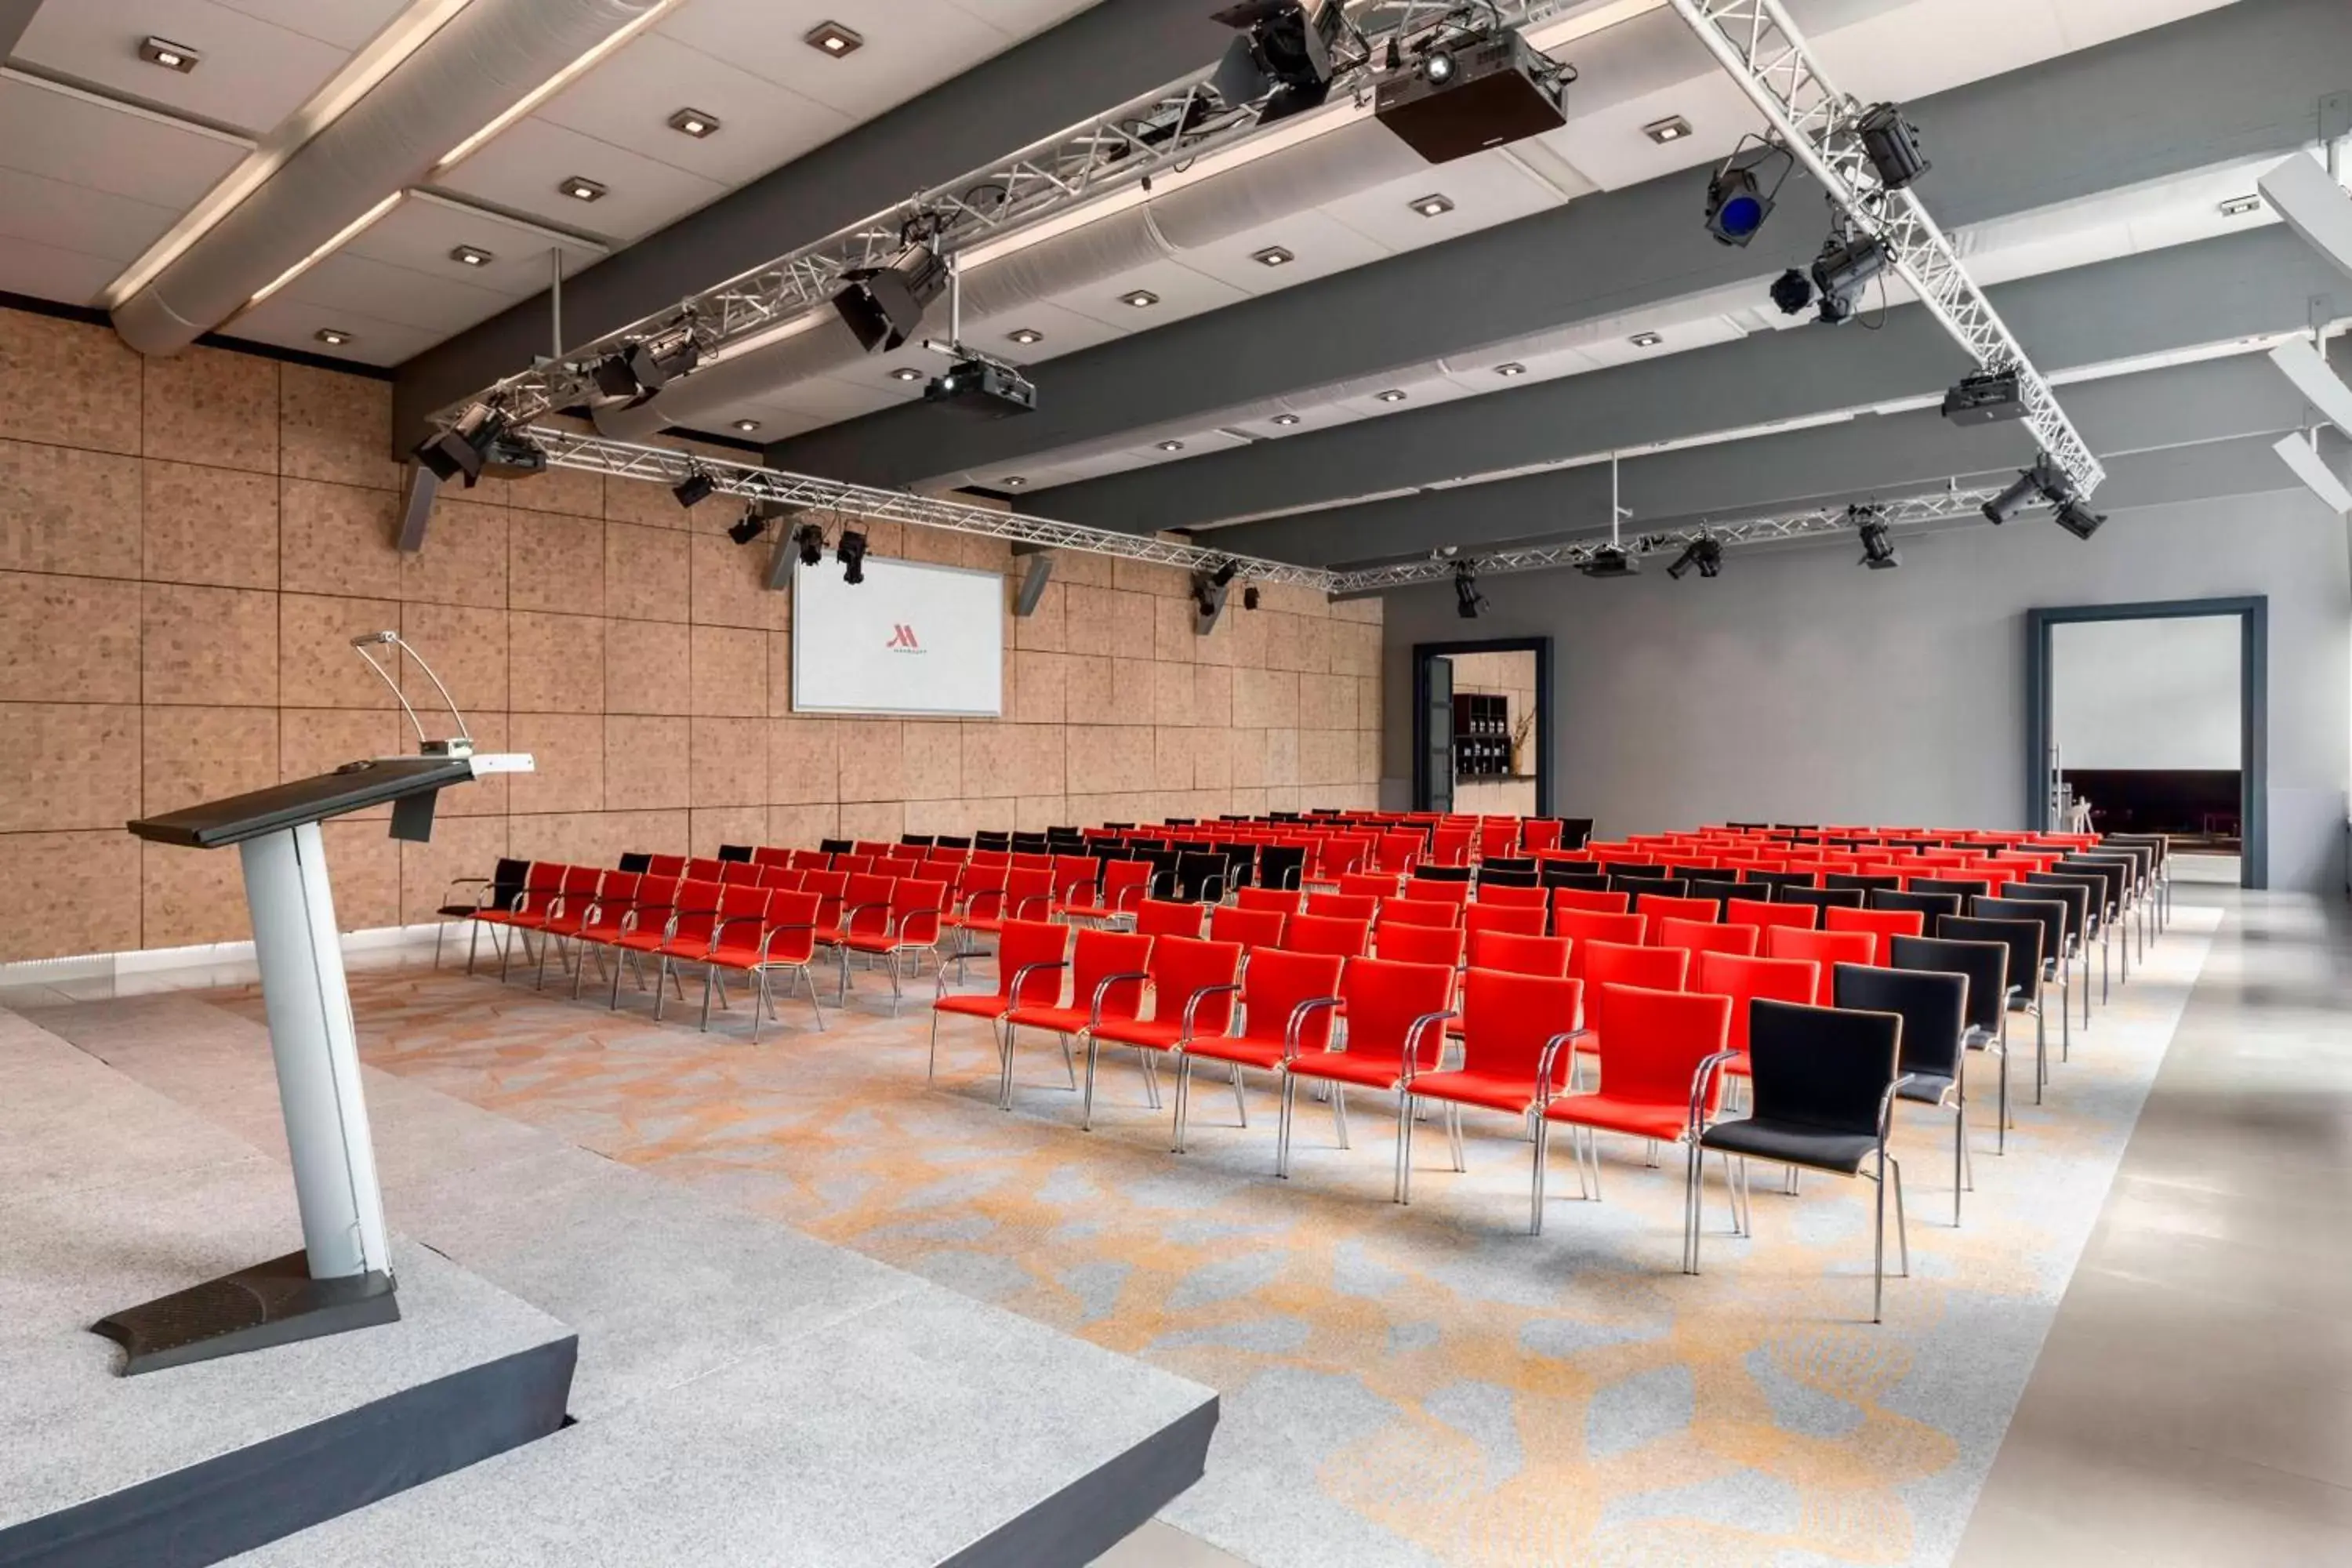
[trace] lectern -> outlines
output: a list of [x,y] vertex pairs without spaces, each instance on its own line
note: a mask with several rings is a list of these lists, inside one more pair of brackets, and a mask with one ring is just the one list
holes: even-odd
[[[303,1234],[303,1249],[114,1314],[93,1326],[127,1351],[126,1375],[396,1321],[398,1310],[348,992],[320,823],[389,803],[394,838],[427,840],[438,791],[489,773],[530,771],[528,756],[475,755],[460,716],[457,738],[424,742],[428,754],[354,761],[335,771],[129,823],[130,832],[152,842],[210,850],[235,847],[239,852]],[[406,647],[389,631],[354,641]]]

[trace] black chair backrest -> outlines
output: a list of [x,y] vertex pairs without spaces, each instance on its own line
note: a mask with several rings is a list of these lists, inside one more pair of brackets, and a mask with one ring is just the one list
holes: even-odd
[[1656,877],[1613,874],[1606,879],[1609,890],[1627,892],[1637,896],[1645,893],[1674,897],[1685,896],[1687,883],[1682,879]]
[[1591,891],[1612,891],[1610,878],[1603,874],[1573,866],[1547,861],[1540,868],[1540,882],[1544,888],[1570,888]]
[[1968,984],[1965,1003],[1967,1026],[1990,1037],[1998,1035],[2005,1008],[2011,952],[2006,942],[1958,941],[1940,938],[1896,936],[1891,939],[1889,955],[1892,966],[1898,970],[1934,972],[1965,976]]
[[2132,884],[2132,867],[2116,858],[2084,855],[2072,857],[2058,863],[2057,869],[2076,874],[2092,873],[2103,877],[2109,883],[2109,901],[2111,910],[2120,909]]
[[1669,868],[1663,865],[1646,862],[1606,861],[1601,863],[1601,869],[1612,877],[1643,879],[1669,879]]
[[1750,822],[1732,821],[1726,824],[1727,828],[1734,831],[1751,832],[1761,832],[1769,828],[1769,824],[1762,822]]
[[716,857],[720,862],[750,862],[752,858],[752,847],[723,843],[719,846]]
[[1258,849],[1258,873],[1261,883],[1266,887],[1284,889],[1296,889],[1301,886],[1307,850],[1304,846],[1266,845]]
[[1791,887],[1810,887],[1812,882],[1812,874],[1804,872],[1750,869],[1742,872],[1740,880],[1751,886],[1763,886],[1776,890]]
[[2042,956],[2045,962],[2060,958],[2065,952],[2068,908],[2063,900],[2001,897],[1987,897],[1973,900],[1969,913],[1975,918],[1997,920],[2036,920],[2043,928]]
[[1535,871],[1538,864],[1534,857],[1486,857],[1480,861],[1482,868],[1508,872]]
[[1473,868],[1467,866],[1441,866],[1425,864],[1417,867],[1412,874],[1415,879],[1431,881],[1450,882],[1469,882],[1473,877]]
[[1563,849],[1581,849],[1590,840],[1593,826],[1593,819],[1562,818],[1555,818],[1562,824],[1562,834],[1559,847]]
[[968,835],[961,836],[941,834],[935,836],[935,847],[970,850],[973,846],[973,837]]
[[1100,825],[1108,831],[1122,832],[1135,828],[1138,825],[1132,822],[1121,822],[1107,820]]
[[1714,879],[1720,876],[1717,868],[1713,867],[1684,864],[1673,864],[1668,868],[1672,878],[1687,881]]
[[1226,857],[1216,853],[1178,852],[1175,856],[1176,897],[1182,901],[1201,902],[1223,897],[1228,868]]
[[2095,917],[2104,914],[2105,884],[2103,879],[2058,873],[2032,873],[2008,889],[2010,895],[2027,898],[2056,897],[2068,901],[2070,915],[2070,931],[2087,942]]
[[1874,889],[1866,896],[1865,907],[1875,910],[1917,912],[1923,917],[1923,930],[1933,931],[1937,919],[1946,916],[1957,916],[1962,912],[1962,900],[1956,894],[1880,889]]
[[1695,898],[1711,898],[1717,901],[1720,909],[1732,899],[1751,899],[1755,891],[1753,885],[1743,885],[1736,881],[1694,879],[1686,881],[1685,896]]
[[1984,879],[1914,878],[1910,883],[1910,891],[1933,892],[1956,896],[1964,900],[1988,895],[1991,885]]
[[[496,861],[486,907],[501,910],[511,910],[523,891],[531,862],[519,858],[500,858]],[[642,858],[650,863],[650,855]]]
[[[618,869],[624,874],[643,874],[650,869],[651,854],[644,852],[624,852],[619,858]],[[502,866],[508,862],[500,862]]]
[[854,841],[845,838],[821,838],[818,848],[821,852],[828,854],[849,854],[854,852]]
[[1880,1109],[1888,1087],[1896,1076],[1903,1019],[1892,1014],[1811,1006],[1759,998],[1750,1002],[1749,1047],[1753,1116],[1760,1120],[1801,1123],[1825,1133],[1878,1134]]
[[1044,832],[1015,831],[1011,836],[1011,849],[1015,852],[1043,854],[1051,852],[1051,841]]
[[1941,939],[1957,942],[2000,942],[2010,949],[2007,984],[2030,996],[2036,994],[2039,982],[2044,928],[2039,920],[1999,920],[1965,916],[1948,916],[1937,920],[1935,934]]
[[1958,1078],[1967,1026],[1968,980],[1960,974],[1838,963],[1832,969],[1833,1001],[1836,1008],[1895,1014],[1902,1018],[1902,1070],[1954,1079]]
[[1165,825],[1173,826],[1189,826],[1197,825],[1197,821],[1194,817],[1176,816],[1169,816],[1162,819]]
[[1008,851],[1011,846],[1011,836],[1009,832],[992,830],[977,830],[972,836],[972,847],[980,849],[999,852]]
[[1868,892],[1899,890],[1902,879],[1896,876],[1841,873],[1825,873],[1822,879],[1825,888],[1832,889],[1858,889]]
[[1243,843],[1227,843],[1218,847],[1218,852],[1223,855],[1227,863],[1225,888],[1228,891],[1237,888],[1253,884],[1257,863],[1258,850],[1256,845]]
[[1790,904],[1809,905],[1817,909],[1843,908],[1858,909],[1864,906],[1864,897],[1863,890],[1854,889],[1818,889],[1797,886],[1778,889],[1774,901]]
[[1521,888],[1534,888],[1538,886],[1538,873],[1533,869],[1517,870],[1496,868],[1489,863],[1480,867],[1477,876],[1479,885]]
[[938,836],[929,834],[902,834],[899,842],[902,846],[920,847],[930,847],[935,846]]
[[2145,881],[2152,871],[2154,860],[2153,851],[2145,846],[2129,844],[2108,837],[2095,848],[2087,852],[2088,858],[2123,860],[2129,866],[2135,885]]

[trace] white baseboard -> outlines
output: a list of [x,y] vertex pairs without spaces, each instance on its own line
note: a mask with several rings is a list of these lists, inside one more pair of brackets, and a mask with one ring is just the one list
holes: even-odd
[[[215,967],[254,963],[254,943],[250,940],[179,947],[79,955],[0,963],[0,985],[41,984],[159,973],[180,969]],[[341,934],[341,946],[346,954],[383,951],[420,944],[430,946],[440,928],[437,922],[354,931]]]

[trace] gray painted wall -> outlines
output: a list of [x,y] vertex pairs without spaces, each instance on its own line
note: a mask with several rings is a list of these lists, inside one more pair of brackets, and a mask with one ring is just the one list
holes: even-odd
[[2347,780],[2352,778],[2352,582],[2345,523],[2300,489],[2117,512],[2092,542],[2079,542],[2037,515],[2000,529],[1975,526],[1902,538],[1900,571],[1865,573],[1854,544],[1731,550],[1719,579],[1671,581],[1657,560],[1635,581],[1592,582],[1571,571],[1499,576],[1481,584],[1490,605],[1475,624],[1458,618],[1450,585],[1390,595],[1386,608],[1385,798],[1395,798],[1411,777],[1411,646],[1447,638],[1547,635],[1555,638],[1557,711],[1552,741],[1559,811],[1595,817],[1601,834],[1669,829],[1727,817],[1876,821],[2003,827],[2024,822],[2027,733],[2025,611],[2037,607],[2259,594],[2269,596],[2271,886],[2342,890]]

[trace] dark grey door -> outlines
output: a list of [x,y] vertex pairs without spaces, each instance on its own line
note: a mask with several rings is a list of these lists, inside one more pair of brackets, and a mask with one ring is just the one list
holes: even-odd
[[1450,658],[1435,655],[1429,659],[1426,683],[1427,705],[1424,716],[1425,754],[1423,774],[1427,782],[1426,798],[1420,803],[1420,809],[1449,813],[1453,808],[1454,765],[1453,754],[1453,671]]

